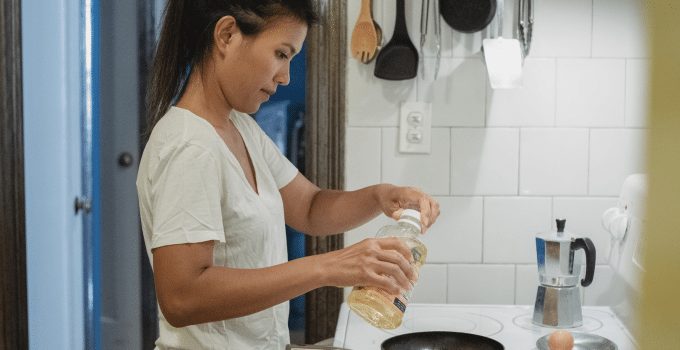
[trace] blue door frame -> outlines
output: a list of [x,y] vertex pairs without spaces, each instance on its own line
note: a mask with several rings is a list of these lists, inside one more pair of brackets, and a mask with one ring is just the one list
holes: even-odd
[[83,242],[85,289],[84,293],[85,317],[85,349],[101,350],[101,319],[100,238],[101,227],[100,210],[100,149],[99,145],[100,135],[99,123],[100,49],[100,0],[81,0],[82,15],[81,36],[83,45],[82,50],[82,82],[83,90],[82,123],[83,147],[82,151],[83,175],[83,193],[90,206],[90,214],[84,216]]

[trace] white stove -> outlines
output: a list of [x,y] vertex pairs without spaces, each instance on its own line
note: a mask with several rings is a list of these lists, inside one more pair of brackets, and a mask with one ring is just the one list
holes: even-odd
[[[553,332],[554,328],[540,327],[532,324],[533,306],[501,305],[466,305],[444,304],[409,304],[402,325],[394,330],[384,330],[372,326],[350,310],[347,304],[342,304],[333,346],[355,350],[379,350],[384,340],[401,334],[428,331],[448,331],[470,333],[491,338],[501,343],[507,350],[536,349],[536,342],[540,337]],[[626,328],[609,307],[583,307],[583,326],[569,329],[569,331],[590,333],[605,337],[617,344],[619,350],[636,350],[636,343]]]
[[[333,346],[355,350],[379,350],[384,340],[401,334],[428,331],[449,331],[471,333],[491,338],[501,343],[507,350],[525,350],[536,349],[536,341],[543,336],[553,332],[554,328],[536,326],[532,322],[533,306],[501,305],[413,304],[409,304],[402,325],[394,330],[384,330],[373,327],[350,310],[344,303],[340,311]],[[611,253],[609,263],[615,273],[608,297],[611,307],[582,307],[583,325],[568,331],[589,333],[605,337],[615,343],[619,350],[636,350],[637,346],[629,328],[636,327],[635,316],[635,305],[640,293],[639,279],[644,270],[640,258],[645,239],[644,232],[644,204],[646,200],[646,177],[642,174],[634,174],[627,178],[622,188],[617,206],[606,211],[603,217],[603,225],[612,235]]]

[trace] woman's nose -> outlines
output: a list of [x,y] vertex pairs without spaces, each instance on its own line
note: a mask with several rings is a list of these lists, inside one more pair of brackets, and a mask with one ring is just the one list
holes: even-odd
[[290,66],[289,64],[287,65],[281,69],[275,78],[276,83],[280,85],[285,86],[289,84],[290,82]]

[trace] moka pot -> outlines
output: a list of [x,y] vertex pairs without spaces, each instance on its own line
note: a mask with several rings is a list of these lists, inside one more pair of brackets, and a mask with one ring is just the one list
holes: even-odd
[[[591,239],[573,236],[564,230],[566,223],[566,219],[557,219],[557,231],[539,234],[535,237],[539,280],[533,317],[533,323],[537,325],[559,328],[571,328],[583,325],[580,292],[580,285],[586,287],[592,283],[596,259],[596,251]],[[585,278],[579,279],[583,267],[580,259],[574,259],[575,252],[580,249],[584,250],[586,259],[585,270]]]

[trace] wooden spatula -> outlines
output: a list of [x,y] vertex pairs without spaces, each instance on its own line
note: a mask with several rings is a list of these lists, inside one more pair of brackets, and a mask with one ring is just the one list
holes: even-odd
[[377,32],[371,14],[371,0],[362,0],[361,10],[353,31],[351,39],[351,53],[354,58],[364,63],[369,63],[375,56],[379,45]]

